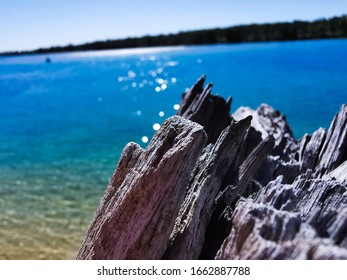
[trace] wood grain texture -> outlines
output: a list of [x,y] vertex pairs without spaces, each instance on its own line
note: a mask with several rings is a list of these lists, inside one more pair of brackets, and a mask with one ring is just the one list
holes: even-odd
[[166,120],[145,150],[130,142],[125,148],[112,178],[108,186],[78,254],[77,259],[347,259],[347,105],[342,105],[327,131],[321,127],[311,135],[306,134],[299,140],[295,139],[284,115],[270,106],[262,103],[256,110],[245,107],[240,108],[230,116],[231,98],[227,100],[212,94],[212,84],[204,85],[206,77],[202,76],[191,89],[184,93],[177,115]]
[[85,240],[78,254],[77,259],[157,259],[161,257],[166,249],[169,238],[183,197],[185,193],[188,177],[206,141],[206,135],[201,126],[177,116],[167,120],[156,134],[147,148],[143,150],[135,144],[130,143],[125,149],[116,170],[97,211],[96,216],[90,227]]

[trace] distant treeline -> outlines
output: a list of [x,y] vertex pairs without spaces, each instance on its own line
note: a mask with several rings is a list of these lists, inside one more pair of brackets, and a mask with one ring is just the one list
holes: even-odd
[[33,54],[78,51],[101,50],[128,48],[161,46],[192,45],[226,43],[255,42],[295,40],[333,38],[347,38],[347,14],[343,16],[316,20],[312,22],[302,21],[298,21],[279,23],[241,25],[225,28],[217,28],[213,29],[182,32],[176,34],[149,36],[134,38],[100,41],[78,45],[70,45],[58,47],[42,48],[33,51],[11,52],[3,53],[0,55]]

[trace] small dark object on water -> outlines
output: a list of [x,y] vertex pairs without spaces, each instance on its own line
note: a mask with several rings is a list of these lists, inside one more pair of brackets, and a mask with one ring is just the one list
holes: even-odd
[[51,60],[48,56],[45,61],[47,63],[51,63]]

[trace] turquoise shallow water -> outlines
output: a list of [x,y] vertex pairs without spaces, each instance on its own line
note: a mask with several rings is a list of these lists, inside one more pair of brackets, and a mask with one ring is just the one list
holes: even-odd
[[[214,84],[214,93],[233,97],[232,111],[242,105],[256,108],[262,103],[267,103],[284,113],[296,136],[301,137],[305,131],[311,133],[320,126],[327,127],[342,103],[347,103],[347,39],[293,42],[143,49],[8,57],[0,58],[0,259],[26,258],[73,258],[116,164],[122,149],[127,142],[132,141],[140,143],[143,136],[150,138],[154,134],[153,124],[160,123],[167,117],[175,113],[173,106],[178,103],[182,92],[189,87],[204,73]],[[52,63],[44,63],[48,55]]]

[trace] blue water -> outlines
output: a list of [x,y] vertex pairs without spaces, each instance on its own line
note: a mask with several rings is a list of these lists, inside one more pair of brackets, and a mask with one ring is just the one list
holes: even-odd
[[[232,111],[241,106],[256,108],[262,103],[267,103],[285,114],[296,136],[300,137],[306,132],[311,133],[319,127],[327,128],[342,103],[347,103],[347,40],[320,40],[311,41],[163,48],[6,57],[0,58],[0,259],[12,258],[73,258],[117,162],[122,149],[127,142],[134,141],[145,147],[141,137],[151,138],[154,132],[152,125],[175,113],[173,105],[179,103],[182,92],[189,87],[203,74],[207,74],[207,79],[214,83],[214,92],[226,97],[233,96]],[[52,63],[45,63],[46,57],[50,57]]]

